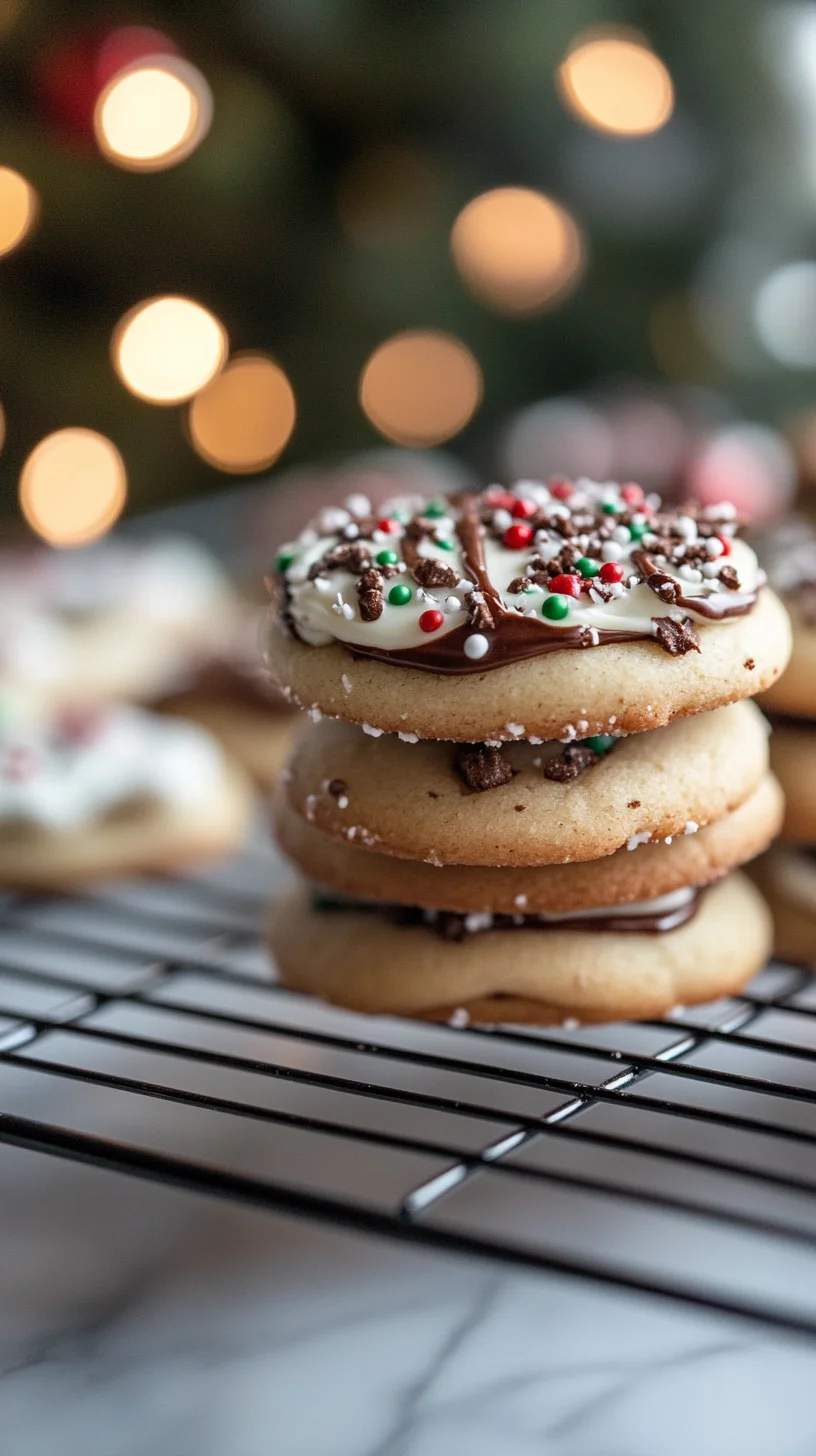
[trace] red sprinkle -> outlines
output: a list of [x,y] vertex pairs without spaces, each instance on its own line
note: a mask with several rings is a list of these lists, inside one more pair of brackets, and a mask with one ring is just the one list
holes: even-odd
[[609,584],[622,582],[624,574],[623,568],[618,562],[607,562],[600,568],[599,575],[599,579],[602,583]]
[[730,555],[732,551],[732,542],[731,538],[718,534],[717,538],[720,542],[723,548],[723,555]]
[[511,510],[514,517],[528,519],[534,516],[537,512],[537,506],[533,501],[525,498],[518,498],[514,500]]
[[583,583],[580,576],[569,574],[560,574],[548,580],[548,591],[577,598],[580,596]]
[[533,528],[527,524],[518,523],[508,527],[503,536],[503,545],[511,550],[520,550],[530,544],[534,536]]
[[643,489],[638,485],[634,483],[627,483],[622,488],[620,494],[623,501],[630,506],[639,506],[643,504],[645,498]]
[[398,530],[398,522],[390,518],[381,518],[376,523],[376,528],[385,533],[392,533]]
[[565,501],[573,494],[573,488],[571,484],[564,480],[557,480],[549,483],[549,488],[551,495],[560,500]]
[[423,612],[419,619],[419,626],[422,631],[429,633],[436,631],[444,624],[444,616],[442,612],[438,610],[432,609]]
[[505,491],[500,488],[487,491],[486,499],[491,508],[495,510],[503,509],[511,511],[516,503],[516,497],[509,492]]

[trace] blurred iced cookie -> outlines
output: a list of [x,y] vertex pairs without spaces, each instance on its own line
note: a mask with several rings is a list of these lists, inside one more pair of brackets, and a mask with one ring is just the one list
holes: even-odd
[[242,770],[228,761],[213,738],[197,725],[154,715],[132,707],[66,711],[54,716],[35,715],[29,706],[10,696],[3,700],[0,722],[0,886],[26,889],[71,888],[99,879],[141,872],[166,872],[234,849],[243,836],[252,808],[252,790]]
[[782,677],[765,692],[762,703],[769,711],[805,718],[816,718],[816,528],[804,517],[791,517],[767,532],[758,542],[758,549],[771,584],[781,597],[790,615],[793,638],[790,662]]
[[736,992],[764,963],[770,947],[770,917],[760,895],[745,877],[737,871],[706,890],[689,887],[662,898],[611,908],[602,907],[562,920],[527,914],[458,916],[375,903],[344,900],[298,888],[275,903],[270,922],[270,944],[285,985],[351,1008],[378,1014],[398,1014],[445,1020],[552,1024],[574,1017],[583,1022],[661,1016],[676,1005],[709,1000]]
[[753,550],[738,537],[735,510],[730,504],[667,511],[635,485],[616,486],[583,481],[517,484],[444,500],[392,500],[375,516],[362,494],[325,510],[277,557],[276,606],[266,639],[269,671],[301,707],[384,731],[472,742],[569,738],[645,731],[683,715],[710,710],[770,687],[787,663],[790,647],[787,614],[766,586]]
[[184,678],[191,665],[220,650],[235,628],[237,605],[231,585],[214,559],[197,544],[182,537],[162,537],[142,542],[112,540],[74,551],[57,552],[44,548],[21,552],[5,552],[0,559],[0,686],[16,685],[47,704],[102,702],[118,698],[149,702]]

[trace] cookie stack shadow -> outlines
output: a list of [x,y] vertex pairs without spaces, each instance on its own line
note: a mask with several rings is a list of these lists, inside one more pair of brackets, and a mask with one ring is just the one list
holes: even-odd
[[[567,647],[477,671],[443,673],[354,653],[341,639],[310,646],[286,624],[271,627],[269,666],[288,694],[311,714],[273,800],[277,840],[303,878],[271,907],[269,941],[284,985],[353,1009],[467,1023],[559,1023],[659,1017],[675,1007],[734,993],[764,965],[770,946],[770,920],[762,898],[739,867],[764,850],[780,828],[783,796],[769,769],[767,724],[748,696],[774,682],[788,656],[787,622],[768,590],[745,616],[700,626],[699,650],[674,652],[659,640],[608,642],[590,651]],[[700,531],[730,528],[710,512]],[[286,552],[285,579],[300,543]],[[615,496],[620,521],[632,518]],[[312,531],[301,548],[314,551]]]

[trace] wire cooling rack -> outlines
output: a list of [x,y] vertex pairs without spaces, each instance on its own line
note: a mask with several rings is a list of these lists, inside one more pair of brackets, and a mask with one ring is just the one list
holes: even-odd
[[816,982],[791,967],[769,967],[746,995],[652,1023],[581,1029],[456,1029],[334,1011],[272,985],[259,931],[265,901],[284,870],[260,841],[238,858],[200,877],[113,886],[78,900],[7,897],[0,907],[0,1140],[53,1155],[361,1230],[638,1289],[816,1337]]

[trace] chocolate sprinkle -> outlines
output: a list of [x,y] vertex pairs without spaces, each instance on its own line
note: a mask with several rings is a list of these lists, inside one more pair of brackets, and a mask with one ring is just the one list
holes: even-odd
[[483,744],[467,745],[458,752],[455,764],[456,771],[471,790],[482,792],[508,783],[512,778],[514,772],[509,763],[503,756],[499,748]]
[[442,587],[446,588],[455,587],[459,579],[456,572],[442,561],[431,558],[419,559],[413,569],[413,576],[420,585],[426,588]]
[[700,644],[698,635],[688,618],[680,622],[668,617],[660,618],[653,617],[651,620],[654,625],[656,639],[662,648],[671,656],[682,656],[693,650],[700,653]]
[[598,761],[600,756],[590,747],[580,744],[567,744],[558,756],[549,760],[545,765],[543,771],[544,777],[551,781],[565,783],[577,778],[581,773]]
[[726,588],[733,591],[738,591],[740,588],[740,581],[736,569],[730,565],[726,565],[721,568],[719,575],[719,579]]

